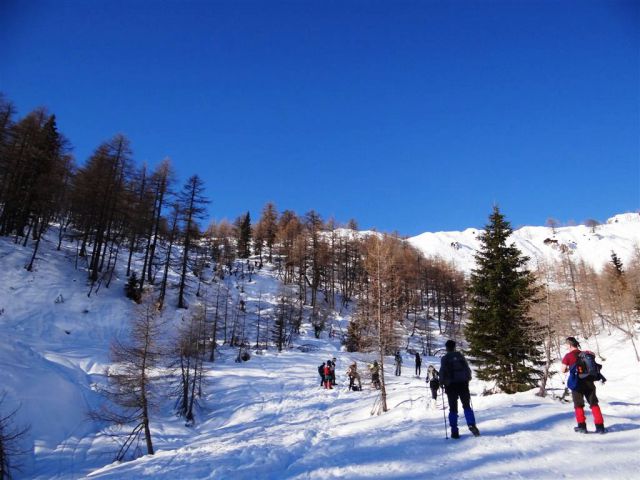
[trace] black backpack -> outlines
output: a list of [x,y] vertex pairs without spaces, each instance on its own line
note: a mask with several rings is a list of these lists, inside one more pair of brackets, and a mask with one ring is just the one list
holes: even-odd
[[582,351],[577,355],[576,369],[577,374],[580,379],[598,380],[602,377],[600,371],[602,366],[596,362],[595,355],[593,352],[587,351]]
[[467,364],[462,354],[458,352],[453,352],[448,354],[447,363],[449,372],[447,372],[450,379],[450,383],[460,383],[469,382],[471,379],[471,374]]

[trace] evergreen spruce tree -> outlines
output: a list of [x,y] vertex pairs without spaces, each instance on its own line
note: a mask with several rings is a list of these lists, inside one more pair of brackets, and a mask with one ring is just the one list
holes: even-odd
[[250,215],[248,211],[245,215],[240,217],[237,221],[238,242],[237,243],[237,256],[244,259],[248,258],[251,254],[250,246],[251,244],[251,224]]
[[623,276],[624,272],[623,263],[615,252],[616,251],[612,251],[611,254],[611,263],[613,267],[615,270],[616,276],[621,277]]
[[539,327],[529,315],[530,307],[538,300],[534,274],[526,269],[527,257],[522,255],[514,244],[507,245],[507,240],[512,232],[509,223],[495,206],[489,222],[480,238],[482,245],[475,257],[477,266],[472,272],[469,289],[470,297],[470,320],[465,329],[466,338],[469,343],[468,353],[473,364],[477,366],[477,375],[479,379],[496,382],[497,387],[508,394],[532,389],[540,376],[542,335]]

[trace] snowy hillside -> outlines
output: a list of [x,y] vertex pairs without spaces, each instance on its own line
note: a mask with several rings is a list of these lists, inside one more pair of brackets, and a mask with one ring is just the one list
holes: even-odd
[[[584,225],[563,227],[557,227],[554,234],[550,227],[527,226],[514,231],[510,240],[530,259],[533,267],[537,261],[545,261],[551,263],[559,261],[563,252],[569,252],[575,260],[582,259],[597,270],[610,261],[611,252],[614,251],[624,263],[630,259],[636,249],[640,248],[640,213],[626,213],[617,215],[607,220],[606,224],[598,225],[593,229]],[[410,238],[409,242],[427,255],[437,255],[448,261],[452,262],[460,269],[468,273],[474,266],[474,255],[479,246],[478,236],[483,230],[470,228],[460,232],[448,232],[426,233]]]
[[[10,238],[0,238],[0,390],[6,390],[10,407],[21,405],[17,422],[32,425],[25,446],[31,450],[20,478],[49,478],[305,479],[346,478],[350,479],[499,478],[634,478],[640,467],[640,370],[629,343],[615,335],[598,338],[608,383],[597,388],[609,434],[580,436],[573,433],[574,420],[571,404],[535,396],[533,391],[512,395],[479,396],[485,385],[472,381],[472,399],[482,436],[475,439],[463,428],[461,440],[446,440],[441,398],[436,409],[429,407],[424,379],[413,377],[413,360],[407,354],[402,377],[393,376],[391,359],[387,360],[388,413],[372,416],[378,397],[364,376],[363,392],[347,392],[345,370],[356,359],[362,373],[372,356],[343,352],[338,337],[314,339],[312,326],[305,323],[292,348],[279,354],[273,349],[253,354],[249,362],[235,363],[237,349],[222,348],[216,362],[206,364],[207,381],[193,428],[173,414],[174,400],[166,398],[152,414],[151,425],[157,454],[121,464],[113,463],[114,444],[102,426],[88,419],[87,412],[102,402],[94,386],[104,382],[104,368],[109,365],[110,340],[126,333],[134,304],[123,296],[124,277],[115,278],[109,290],[103,286],[89,297],[85,271],[74,269],[73,245],[58,253],[53,242],[45,241],[34,273],[23,269],[32,251],[15,245]],[[591,234],[586,227],[562,227],[554,238],[561,242],[576,242],[575,251],[607,261],[612,248],[624,259],[640,238],[640,225],[635,214],[622,216]],[[453,234],[426,234],[411,240],[446,259],[450,253],[460,267],[470,268],[471,249],[477,246],[473,230]],[[268,266],[241,285],[247,306],[262,302],[266,310],[274,305],[282,285]],[[513,234],[519,245],[528,245],[526,252],[545,249],[544,238],[552,236],[549,228],[528,227]],[[317,365],[331,357],[337,357],[338,386],[333,390],[320,389]],[[333,314],[332,321],[337,332],[345,330],[348,311]],[[563,392],[562,378],[559,374],[551,378],[553,393]],[[167,308],[167,320],[178,321],[185,312]],[[438,357],[424,358],[423,373],[429,363],[439,364]],[[229,287],[237,287],[232,276],[228,276]],[[451,248],[451,242],[460,242],[461,248]]]

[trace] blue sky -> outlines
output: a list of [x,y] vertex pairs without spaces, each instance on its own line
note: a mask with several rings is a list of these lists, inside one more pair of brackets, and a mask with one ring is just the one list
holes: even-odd
[[60,130],[71,139],[76,157],[82,164],[98,145],[120,131],[130,137],[136,160],[154,165],[169,155],[182,182],[196,172],[206,181],[212,219],[234,218],[248,209],[256,219],[267,200],[301,213],[314,209],[343,223],[355,217],[362,227],[413,235],[426,231],[451,230],[484,225],[494,203],[498,203],[514,226],[544,223],[550,216],[562,221],[604,220],[612,214],[640,209],[640,2],[534,1],[262,2],[61,1],[0,1],[0,87],[22,115],[42,104],[57,115]]

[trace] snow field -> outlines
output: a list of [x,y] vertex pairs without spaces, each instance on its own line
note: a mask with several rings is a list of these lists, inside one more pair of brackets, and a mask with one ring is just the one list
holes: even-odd
[[[146,475],[163,478],[258,479],[321,479],[346,478],[425,479],[435,475],[456,478],[630,478],[640,465],[637,454],[640,443],[640,402],[619,401],[619,391],[625,389],[637,398],[639,382],[633,386],[612,370],[610,383],[597,388],[610,434],[579,436],[572,431],[574,424],[572,405],[534,396],[534,391],[513,395],[477,396],[481,382],[472,382],[473,403],[482,437],[475,438],[467,431],[461,418],[461,440],[445,439],[441,398],[436,411],[428,406],[430,395],[423,378],[408,376],[394,377],[390,358],[386,370],[389,412],[378,416],[369,414],[378,394],[366,383],[362,392],[348,392],[344,371],[351,359],[362,360],[364,356],[335,351],[329,346],[314,355],[292,351],[279,354],[271,352],[237,365],[230,354],[210,371],[209,391],[206,403],[212,407],[194,430],[195,437],[186,446],[94,472],[90,478],[135,478]],[[338,385],[333,391],[320,388],[316,365],[333,356],[338,358]],[[414,366],[407,355],[404,371]],[[426,357],[424,366],[438,359]],[[618,348],[617,340],[611,340],[612,348]],[[366,366],[359,360],[360,371]],[[589,427],[594,430],[588,413]]]
[[[152,432],[157,454],[121,464],[112,464],[115,446],[103,426],[87,419],[87,412],[103,402],[93,386],[104,381],[103,371],[109,364],[109,344],[114,337],[125,334],[133,304],[121,294],[126,277],[115,277],[111,287],[87,296],[86,272],[73,269],[73,244],[56,253],[56,241],[45,240],[34,273],[23,269],[31,250],[15,246],[11,239],[0,238],[0,389],[8,392],[9,407],[21,405],[17,421],[31,426],[26,446],[32,449],[20,478],[59,479],[95,478],[272,479],[422,479],[442,476],[464,479],[503,478],[637,479],[640,466],[640,366],[628,341],[606,332],[582,345],[601,354],[607,383],[597,389],[609,435],[574,435],[573,405],[535,396],[534,391],[513,395],[478,396],[486,385],[474,380],[471,385],[472,399],[482,437],[473,438],[461,422],[461,440],[446,440],[441,399],[436,410],[428,408],[430,393],[423,379],[413,378],[413,356],[404,356],[403,377],[393,376],[393,358],[385,359],[389,411],[379,416],[371,415],[378,393],[368,386],[366,366],[373,356],[343,352],[337,339],[314,339],[311,325],[303,325],[302,336],[293,343],[314,351],[304,353],[295,348],[278,354],[273,348],[240,364],[233,362],[238,350],[222,347],[216,363],[207,365],[207,380],[194,427],[186,427],[173,413],[173,399],[165,399],[152,414]],[[252,312],[261,294],[263,313],[272,308],[282,287],[272,270],[267,268],[238,285],[229,277],[231,295],[244,298]],[[599,227],[600,238],[587,239],[607,262],[609,241],[616,247],[637,243],[637,223],[620,221]],[[318,364],[336,356],[339,386],[328,391],[319,387]],[[357,360],[364,384],[363,392],[348,392],[345,371],[351,360]],[[541,243],[549,228],[531,227],[531,241],[543,251],[549,247]],[[337,314],[333,322],[345,331],[349,311]],[[560,374],[551,379],[552,392],[561,393],[563,386]],[[439,358],[424,357],[422,372],[431,363],[439,366]],[[168,320],[178,321],[185,311],[168,311]],[[587,233],[578,233],[557,229],[567,240]],[[452,248],[448,236],[441,249],[461,252]],[[162,381],[157,390],[165,393],[169,386]],[[593,431],[593,422],[587,408],[588,427]],[[632,247],[617,251],[621,256]],[[60,294],[65,301],[55,303]]]

